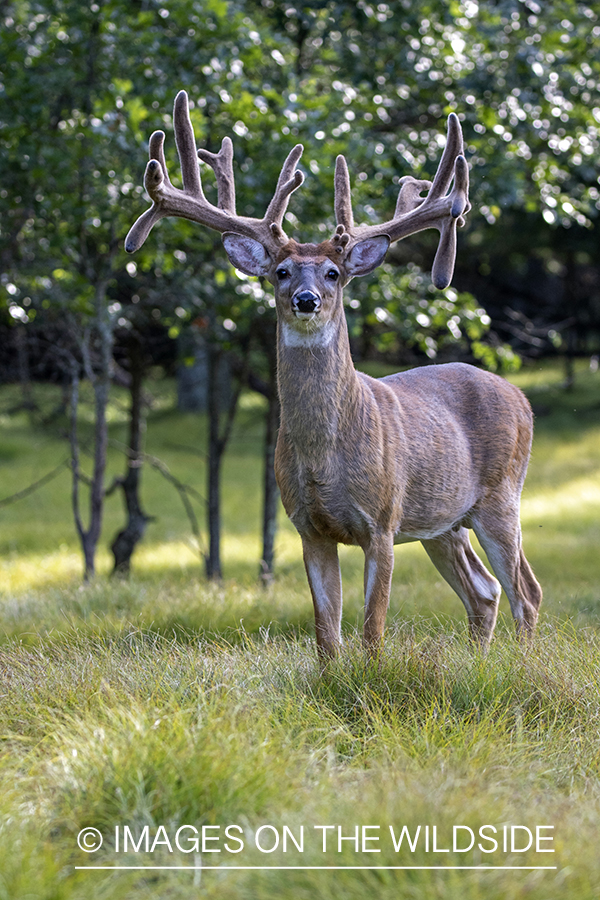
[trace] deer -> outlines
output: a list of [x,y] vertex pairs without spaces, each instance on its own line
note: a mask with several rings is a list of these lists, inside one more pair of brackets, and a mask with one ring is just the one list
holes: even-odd
[[[403,176],[393,218],[381,224],[354,224],[348,166],[343,156],[337,157],[334,176],[335,233],[320,243],[300,243],[284,234],[283,222],[290,196],[304,181],[298,165],[304,147],[294,147],[283,164],[273,196],[262,220],[236,214],[232,141],[224,136],[219,153],[197,148],[185,90],[175,99],[173,123],[184,188],[173,187],[166,168],[163,131],[152,133],[144,182],[153,205],[134,222],[124,246],[131,253],[142,245],[155,223],[164,216],[184,217],[219,232],[231,264],[245,274],[265,278],[273,285],[276,303],[278,384],[281,414],[274,468],[283,506],[301,538],[304,564],[314,607],[317,652],[325,662],[341,650],[342,584],[337,545],[358,545],[365,555],[363,643],[371,654],[381,647],[391,588],[395,544],[420,541],[435,567],[465,605],[470,639],[486,653],[494,633],[502,587],[506,593],[519,639],[532,637],[543,593],[522,550],[520,499],[531,450],[533,415],[524,393],[501,377],[464,363],[432,364],[376,379],[356,370],[352,360],[342,292],[352,278],[369,274],[381,264],[391,243],[432,227],[441,233],[431,275],[437,289],[451,282],[456,257],[457,231],[471,207],[468,198],[469,177],[460,123],[455,113],[448,117],[446,144],[433,182]],[[214,169],[218,204],[209,203],[203,191],[198,159]],[[491,574],[471,546],[469,529],[475,532],[495,575]]]

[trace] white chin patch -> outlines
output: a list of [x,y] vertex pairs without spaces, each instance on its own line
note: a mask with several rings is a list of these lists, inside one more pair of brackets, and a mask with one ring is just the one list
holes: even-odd
[[332,322],[319,320],[315,313],[296,313],[296,318],[293,323],[282,321],[280,325],[283,344],[287,347],[302,347],[311,348],[328,346],[332,341],[335,334],[335,327]]

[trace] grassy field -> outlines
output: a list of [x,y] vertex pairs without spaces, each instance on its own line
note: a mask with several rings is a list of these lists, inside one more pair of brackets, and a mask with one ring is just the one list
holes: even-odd
[[[490,654],[484,660],[468,645],[463,607],[416,544],[398,548],[385,648],[378,667],[365,661],[360,645],[362,575],[360,550],[343,551],[346,647],[340,660],[320,674],[312,634],[312,611],[296,534],[281,514],[275,583],[266,590],[258,586],[261,409],[247,396],[224,470],[224,583],[207,587],[179,498],[157,471],[143,471],[145,509],[156,517],[134,559],[135,575],[126,583],[108,581],[109,553],[101,549],[96,582],[81,586],[81,561],[70,517],[67,470],[27,499],[0,509],[0,900],[92,900],[128,898],[419,898],[585,900],[600,896],[600,628],[600,377],[581,364],[573,392],[562,391],[560,371],[549,365],[524,370],[514,378],[528,392],[537,414],[534,452],[523,501],[524,548],[545,591],[538,637],[529,650],[514,641],[506,599]],[[0,499],[28,485],[67,457],[61,437],[32,427],[25,414],[9,415],[16,389],[0,389]],[[174,475],[203,492],[203,420],[174,412],[171,386],[156,385],[146,449],[166,462]],[[103,549],[123,522],[120,499],[112,496],[107,504]],[[90,826],[102,833],[103,847],[92,854],[78,849],[77,837]],[[125,435],[123,403],[114,402],[110,435],[119,442]],[[121,472],[123,458],[111,450],[110,475]],[[45,389],[39,398],[50,407],[56,398]],[[85,870],[81,866],[146,867]]]

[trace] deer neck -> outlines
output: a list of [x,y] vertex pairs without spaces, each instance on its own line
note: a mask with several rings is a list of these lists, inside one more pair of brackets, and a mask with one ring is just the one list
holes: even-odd
[[348,333],[345,316],[342,310],[316,332],[298,331],[284,321],[278,320],[278,384],[281,407],[281,428],[291,440],[299,454],[315,461],[329,455],[345,431],[344,425],[360,391],[360,385],[351,357]]

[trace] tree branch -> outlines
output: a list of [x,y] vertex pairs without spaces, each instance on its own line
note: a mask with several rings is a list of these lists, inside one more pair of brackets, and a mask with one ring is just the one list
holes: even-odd
[[[188,518],[192,532],[197,542],[200,559],[203,561],[206,547],[202,540],[197,518],[189,499],[189,495],[193,497],[199,502],[206,505],[206,500],[196,489],[182,482],[169,471],[167,464],[158,458],[142,452],[133,454],[128,446],[111,438],[108,443],[139,463],[143,461],[159,472],[163,477],[173,485],[178,492]],[[109,491],[113,491],[117,485],[115,480]]]
[[43,486],[48,483],[60,473],[63,468],[69,468],[71,463],[70,457],[67,458],[45,475],[25,488],[7,497],[0,499],[0,508],[25,498],[30,495]]

